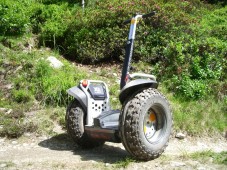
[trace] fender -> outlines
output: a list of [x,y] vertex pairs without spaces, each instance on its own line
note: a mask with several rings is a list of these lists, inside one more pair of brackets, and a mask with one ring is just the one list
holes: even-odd
[[128,83],[124,86],[120,92],[119,99],[121,103],[122,104],[123,104],[125,100],[131,96],[136,92],[145,88],[156,88],[158,87],[158,83],[154,80],[142,79],[135,79],[137,80],[133,80]]
[[86,112],[87,110],[87,97],[86,95],[79,87],[75,86],[67,90],[67,93],[75,98],[81,105]]

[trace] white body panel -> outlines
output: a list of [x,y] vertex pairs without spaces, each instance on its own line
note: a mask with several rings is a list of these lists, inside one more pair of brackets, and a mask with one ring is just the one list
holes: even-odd
[[[88,83],[87,87],[83,87],[82,82],[81,80],[80,85],[80,86],[83,91],[84,91],[87,97],[87,112],[86,125],[88,126],[92,126],[94,123],[94,118],[98,117],[103,111],[108,111],[112,108],[110,108],[109,97],[109,93],[107,85],[104,82],[95,80],[88,80],[87,79]],[[88,88],[91,83],[93,83],[102,84],[106,91],[107,98],[103,100],[95,100],[93,99],[88,91]]]
[[156,81],[156,77],[154,75],[141,73],[132,73],[134,74],[129,74],[130,79],[136,79],[140,78],[151,79]]

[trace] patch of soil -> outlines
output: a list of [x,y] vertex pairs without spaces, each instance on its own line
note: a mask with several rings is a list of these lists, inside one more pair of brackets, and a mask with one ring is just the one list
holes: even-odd
[[84,150],[74,144],[67,134],[63,133],[52,137],[36,137],[32,135],[27,135],[26,137],[22,137],[17,140],[11,140],[4,138],[0,138],[0,169],[67,169],[112,169],[120,167],[123,169],[192,169],[226,169],[227,165],[218,165],[212,162],[212,160],[207,160],[205,163],[190,159],[187,155],[194,152],[211,150],[214,152],[221,152],[227,150],[227,144],[224,138],[215,139],[209,138],[190,138],[188,137],[182,140],[174,138],[171,139],[169,145],[166,150],[162,155],[162,156],[154,160],[146,162],[141,162],[131,161],[128,166],[125,167],[118,162],[124,162],[125,158],[130,158],[130,156],[125,150],[122,144],[106,142],[104,146],[89,150]]

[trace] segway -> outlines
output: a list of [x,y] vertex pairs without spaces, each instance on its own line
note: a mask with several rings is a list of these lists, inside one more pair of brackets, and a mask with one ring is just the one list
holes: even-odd
[[129,34],[126,46],[126,52],[122,72],[120,86],[120,92],[119,99],[122,106],[121,110],[112,110],[110,104],[110,99],[108,87],[105,82],[96,80],[81,80],[78,86],[73,87],[67,90],[68,94],[74,97],[74,99],[69,105],[66,112],[66,125],[68,133],[77,144],[83,148],[92,148],[103,145],[105,141],[114,142],[118,143],[122,142],[126,150],[137,160],[150,160],[159,157],[164,151],[168,144],[172,129],[172,113],[169,103],[164,95],[163,95],[157,90],[158,84],[154,75],[137,73],[131,74],[129,73],[137,24],[138,24],[139,20],[155,15],[155,12],[143,15],[137,14],[129,20],[125,21],[124,24],[131,23]]

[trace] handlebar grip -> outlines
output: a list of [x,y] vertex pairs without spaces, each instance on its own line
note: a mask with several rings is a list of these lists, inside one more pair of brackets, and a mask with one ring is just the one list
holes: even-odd
[[[156,11],[153,11],[153,12],[146,14],[142,15],[143,20],[144,19],[152,16],[156,14]],[[125,21],[121,24],[125,25],[131,22],[131,19]]]
[[131,19],[127,20],[126,19],[123,23],[123,25],[125,25],[131,22]]
[[142,15],[142,18],[147,18],[152,16],[156,14],[156,11],[153,11],[153,12],[146,14]]

